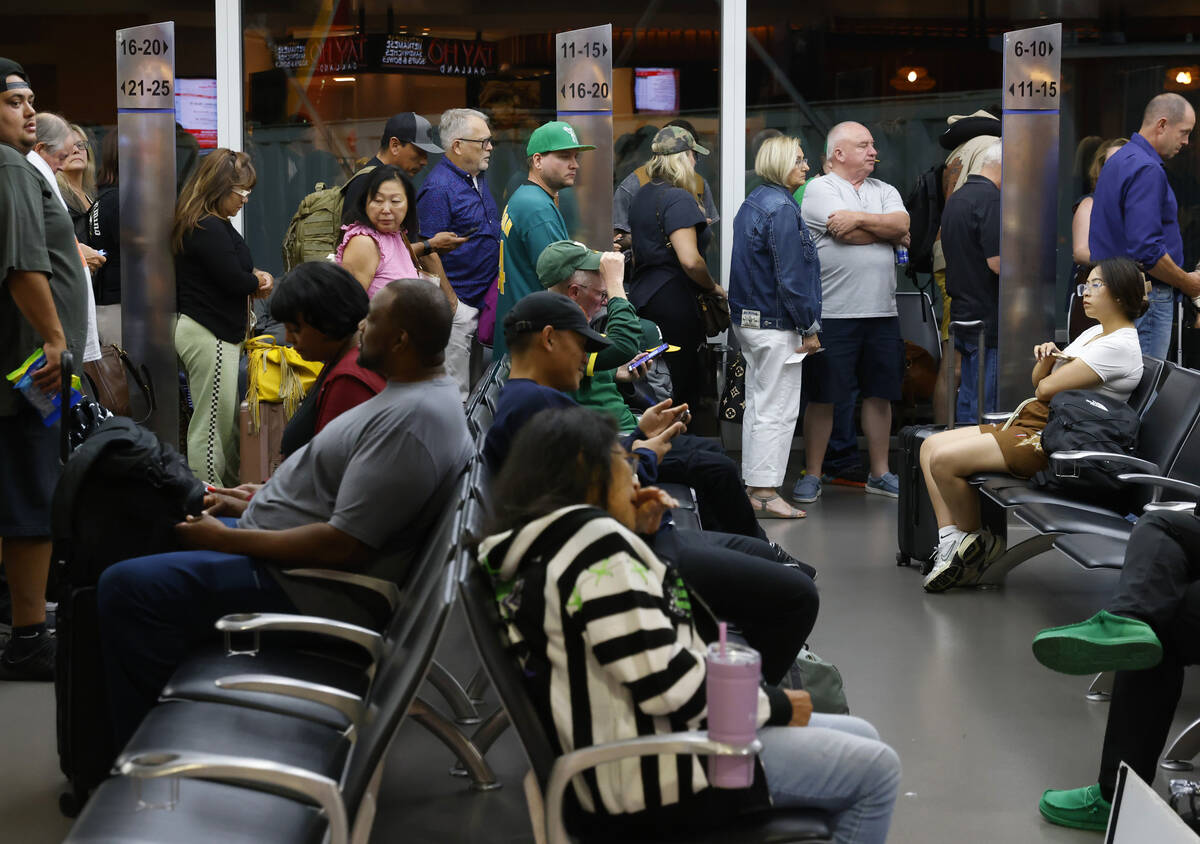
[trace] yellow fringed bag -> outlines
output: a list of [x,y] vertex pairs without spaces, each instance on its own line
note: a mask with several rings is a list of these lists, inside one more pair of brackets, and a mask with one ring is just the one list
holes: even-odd
[[250,412],[252,433],[258,431],[260,424],[258,405],[260,401],[283,404],[286,417],[291,418],[306,394],[316,381],[323,367],[322,363],[305,360],[293,348],[276,344],[271,335],[262,335],[246,339],[245,346],[248,358],[248,377],[247,400]]

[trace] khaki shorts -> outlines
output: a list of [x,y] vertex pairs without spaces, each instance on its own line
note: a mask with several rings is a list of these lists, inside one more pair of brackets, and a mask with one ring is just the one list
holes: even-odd
[[1014,418],[1004,425],[987,424],[980,426],[982,432],[993,434],[1003,454],[1008,471],[1018,477],[1029,478],[1048,466],[1048,459],[1041,446],[1041,434],[1046,424],[1049,408],[1045,402],[1030,400],[1021,406]]

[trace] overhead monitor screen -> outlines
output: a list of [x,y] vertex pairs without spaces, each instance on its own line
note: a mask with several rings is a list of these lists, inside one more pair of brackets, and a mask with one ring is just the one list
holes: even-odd
[[216,80],[212,78],[177,78],[176,82],[175,99],[175,110],[176,122],[196,138],[201,149],[215,149],[217,145],[217,119]]
[[634,97],[635,111],[642,112],[676,113],[679,109],[679,70],[670,68],[635,68]]

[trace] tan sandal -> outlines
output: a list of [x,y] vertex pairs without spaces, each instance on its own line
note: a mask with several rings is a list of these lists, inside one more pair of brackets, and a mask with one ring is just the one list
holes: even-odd
[[[789,504],[777,494],[764,498],[747,493],[752,505],[756,518],[761,519],[788,519],[792,520],[806,518],[807,512],[796,508]],[[788,508],[788,513],[784,514],[768,509],[768,505],[777,500],[784,501]]]

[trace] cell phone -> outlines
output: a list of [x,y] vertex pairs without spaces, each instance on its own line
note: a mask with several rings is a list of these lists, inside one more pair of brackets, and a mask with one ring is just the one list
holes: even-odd
[[456,235],[459,237],[468,237],[474,234],[478,231],[480,227],[479,225],[476,225],[471,228],[461,232],[457,232]]
[[663,353],[668,349],[669,344],[664,343],[654,349],[639,354],[626,365],[631,370],[648,362],[654,359]]
[[1061,352],[1057,351],[1052,353],[1053,357],[1063,361],[1069,361],[1074,360],[1074,357],[1066,355]]

